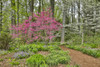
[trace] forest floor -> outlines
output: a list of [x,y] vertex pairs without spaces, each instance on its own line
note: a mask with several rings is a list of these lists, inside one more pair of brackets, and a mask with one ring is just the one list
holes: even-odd
[[99,58],[95,58],[91,56],[84,54],[82,52],[71,49],[68,48],[64,46],[59,46],[65,51],[67,50],[71,53],[69,53],[71,57],[71,63],[73,64],[77,64],[81,67],[100,67],[100,59]]
[[[68,48],[64,46],[60,46],[62,50],[67,51],[69,51],[69,55],[71,56],[71,60],[70,65],[74,65],[77,64],[81,67],[100,67],[100,58],[95,58],[91,56],[84,54],[82,52],[71,49]],[[13,66],[9,63],[13,61],[12,60],[15,58],[11,57],[14,55],[14,51],[13,53],[10,53],[6,55],[2,56],[0,56],[0,59],[4,59],[2,60],[4,61],[0,62],[0,67],[15,67]],[[26,58],[18,60],[20,63],[21,64],[17,66],[19,67],[25,67],[26,63],[25,64]],[[38,54],[47,55],[50,53],[47,51],[39,51]],[[67,67],[63,64],[59,64],[58,67]]]

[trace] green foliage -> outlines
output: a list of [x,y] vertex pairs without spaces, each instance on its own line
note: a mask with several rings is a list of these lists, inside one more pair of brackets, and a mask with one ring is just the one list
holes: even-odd
[[61,48],[59,46],[55,45],[49,45],[48,48],[49,51],[56,50],[61,50]]
[[0,49],[8,49],[9,47],[9,45],[12,40],[11,36],[6,32],[1,31],[0,34]]
[[40,67],[50,67],[46,64],[41,64]]
[[97,44],[91,43],[89,43],[85,44],[87,43],[82,44],[86,47],[97,48],[99,46]]
[[18,61],[12,60],[13,61],[9,63],[12,65],[19,65],[20,63]]
[[4,59],[0,59],[0,62],[4,61],[2,60]]
[[0,55],[5,55],[10,52],[7,52],[9,51],[4,50],[0,50]]
[[55,50],[51,51],[52,52],[48,55],[47,55],[46,59],[47,57],[46,63],[49,65],[58,65],[59,63],[64,64],[69,63],[70,59],[69,54],[68,56],[68,52],[65,52],[61,50],[59,51],[60,50],[56,51]]
[[[78,35],[75,36],[66,42],[69,44],[76,45],[80,45],[81,43],[81,36],[76,36]],[[72,36],[71,34],[70,36]]]
[[90,55],[97,58],[100,57],[100,50],[96,50],[92,49],[82,48],[82,46],[78,46],[70,45],[66,47],[77,50],[89,55]]
[[13,40],[10,44],[9,51],[15,51],[13,50],[18,51],[15,49],[21,46],[21,45],[25,45],[25,43],[19,38],[17,38]]
[[80,67],[80,66],[76,64],[77,65],[68,65],[70,64],[66,65],[66,67]]
[[48,51],[57,50],[61,50],[61,48],[59,46],[55,45],[50,45],[38,44],[31,44],[27,45],[24,45],[20,46],[19,50],[28,52],[29,51],[36,53],[39,51]]
[[60,45],[60,42],[51,42],[53,43],[48,43],[48,45]]
[[45,65],[45,57],[44,56],[39,54],[36,54],[32,56],[27,59],[26,61],[29,67],[33,67],[31,66],[35,67],[39,67],[43,65],[44,63]]
[[[100,35],[98,34],[94,36],[89,36],[85,35],[84,38],[84,44],[83,45],[87,47],[96,48],[99,46],[100,46]],[[69,44],[76,45],[80,45],[82,40],[81,36],[77,35],[76,36],[72,36],[72,38],[66,42]],[[70,36],[71,36],[71,35],[70,34]]]
[[20,46],[19,50],[28,52],[29,51],[36,53],[38,52],[38,50],[34,44],[32,45],[26,45]]

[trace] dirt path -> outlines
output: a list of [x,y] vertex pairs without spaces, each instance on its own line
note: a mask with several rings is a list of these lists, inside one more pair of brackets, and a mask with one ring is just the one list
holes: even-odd
[[73,63],[80,65],[80,67],[100,67],[100,59],[95,58],[91,56],[84,54],[82,52],[74,50],[67,48],[64,46],[59,46],[65,51],[67,50],[71,53],[69,53],[71,57],[72,61],[70,62]]

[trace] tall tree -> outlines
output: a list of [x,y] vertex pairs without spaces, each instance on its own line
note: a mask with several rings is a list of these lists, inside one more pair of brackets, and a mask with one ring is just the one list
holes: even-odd
[[16,25],[16,9],[15,0],[11,0],[11,9],[12,7],[11,14],[11,23],[12,25]]
[[[80,0],[77,1],[78,11],[78,22],[77,23],[79,24],[81,22],[80,19]],[[80,26],[78,25],[78,29],[80,30]]]
[[55,0],[50,0],[50,1],[52,12],[53,13],[52,16],[54,19],[54,11],[55,7],[54,9],[55,4]]
[[3,5],[2,0],[0,2],[0,31],[2,31],[2,7]]
[[34,0],[31,0],[30,3],[30,11],[33,18],[34,6]]
[[17,24],[19,24],[19,0],[17,0]]
[[40,14],[41,10],[41,4],[42,0],[39,0],[39,4],[38,11]]

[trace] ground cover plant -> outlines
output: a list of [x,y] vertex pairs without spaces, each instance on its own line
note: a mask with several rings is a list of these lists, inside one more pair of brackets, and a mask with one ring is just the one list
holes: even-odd
[[29,53],[21,51],[22,52],[18,52],[13,55],[13,57],[17,59],[21,59],[29,57],[31,55]]
[[[42,43],[36,43],[38,44],[32,43],[34,44],[24,45],[23,45],[19,47],[17,47],[17,51],[14,50],[14,52],[12,56],[12,57],[7,58],[7,57],[2,60],[1,58],[1,62],[5,59],[11,60],[10,61],[9,65],[16,66],[17,66],[21,65],[20,61],[24,59],[27,60],[23,63],[25,63],[25,67],[26,66],[32,67],[30,66],[37,67],[45,67],[54,66],[58,66],[58,64],[65,64],[65,65],[70,63],[70,59],[71,61],[69,54],[68,53],[70,52],[61,50],[61,48],[57,45],[53,45],[52,43],[47,45],[44,44],[46,43],[42,44],[44,43],[40,44]],[[44,55],[38,54],[39,51],[47,51],[50,53],[46,55]]]
[[56,51],[58,50],[54,50],[52,51],[51,52],[49,55],[48,54],[46,58],[48,59],[46,61],[48,65],[52,66],[53,65],[64,64],[68,64],[70,61],[70,55],[69,57],[68,52],[65,52],[61,50]]
[[27,62],[28,66],[32,66],[33,64],[33,67],[35,66],[36,67],[41,67],[41,64],[43,67],[43,65],[48,67],[51,66],[58,66],[58,64],[68,64],[70,61],[70,55],[69,57],[68,52],[65,52],[61,50],[56,51],[54,50],[52,51],[51,52],[51,53],[46,56],[40,55],[41,54],[36,54],[32,56],[29,57],[26,62]]
[[10,53],[6,50],[0,50],[0,55],[7,55],[5,54]]
[[80,51],[84,53],[92,56],[98,58],[100,57],[100,50],[97,50],[84,48],[83,47],[78,45],[79,46],[75,45],[71,46],[73,45],[67,45],[68,48],[74,49]]

